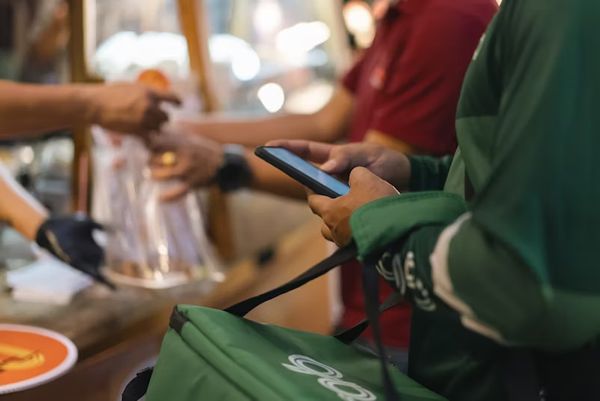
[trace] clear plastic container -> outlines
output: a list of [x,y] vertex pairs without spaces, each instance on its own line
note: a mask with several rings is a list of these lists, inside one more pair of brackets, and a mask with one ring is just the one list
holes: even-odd
[[211,244],[207,238],[200,194],[191,192],[175,202],[162,202],[158,196],[171,182],[156,182],[151,179],[147,165],[149,153],[138,139],[130,137],[120,137],[116,141],[100,128],[94,128],[94,160],[93,217],[108,227],[105,274],[116,283],[152,288],[166,288],[184,284],[196,280],[220,281],[224,278]]

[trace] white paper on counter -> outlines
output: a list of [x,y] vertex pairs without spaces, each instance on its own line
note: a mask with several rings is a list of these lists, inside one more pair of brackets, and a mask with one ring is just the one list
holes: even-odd
[[11,271],[7,272],[7,283],[13,289],[12,294],[13,298],[21,301],[47,303],[65,305],[69,303],[74,295],[80,291],[90,286],[93,282],[91,278],[67,265],[55,258],[48,256],[42,256],[39,260],[27,266]]

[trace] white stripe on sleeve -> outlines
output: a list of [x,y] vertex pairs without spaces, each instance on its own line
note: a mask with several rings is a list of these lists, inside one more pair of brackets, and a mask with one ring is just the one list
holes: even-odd
[[501,343],[505,342],[497,331],[490,327],[478,321],[472,309],[457,296],[454,291],[448,268],[448,256],[450,243],[464,222],[471,218],[471,213],[465,213],[443,231],[439,237],[434,250],[430,257],[434,290],[437,296],[458,312],[461,316],[461,322],[468,329]]

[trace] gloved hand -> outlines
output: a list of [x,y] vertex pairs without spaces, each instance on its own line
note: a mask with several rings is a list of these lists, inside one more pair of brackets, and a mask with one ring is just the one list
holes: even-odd
[[90,276],[95,280],[104,284],[114,290],[115,286],[100,273],[99,269],[104,260],[104,252],[92,236],[93,230],[104,230],[101,225],[82,213],[68,216],[48,218],[40,227],[36,235],[36,244],[47,250],[63,262]]

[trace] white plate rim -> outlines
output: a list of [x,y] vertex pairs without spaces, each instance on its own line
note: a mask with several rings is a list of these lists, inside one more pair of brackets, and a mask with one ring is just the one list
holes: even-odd
[[62,376],[70,370],[76,362],[78,357],[78,350],[74,343],[67,337],[54,331],[40,327],[16,324],[10,324],[0,323],[0,330],[15,331],[19,331],[47,336],[63,344],[67,349],[67,355],[64,361],[59,365],[53,369],[39,376],[14,383],[5,385],[0,385],[0,394],[6,394],[26,390],[54,380]]

